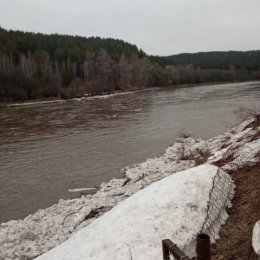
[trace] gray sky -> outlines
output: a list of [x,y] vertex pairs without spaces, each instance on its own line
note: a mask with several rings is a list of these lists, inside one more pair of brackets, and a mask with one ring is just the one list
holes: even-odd
[[109,37],[121,39],[137,45],[149,54],[167,55],[185,52],[220,50],[239,50],[260,49],[260,0],[135,0],[12,0],[0,0],[0,26],[7,29],[17,29],[27,31],[50,33],[58,33],[74,35]]

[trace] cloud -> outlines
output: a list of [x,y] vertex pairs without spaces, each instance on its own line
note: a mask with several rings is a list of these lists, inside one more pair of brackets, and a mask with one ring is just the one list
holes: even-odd
[[0,0],[0,25],[5,28],[48,33],[57,33],[88,36],[95,36],[119,38],[135,44],[150,54],[168,55],[173,53],[218,50],[228,50],[233,49],[238,50],[259,49],[260,43],[260,32],[258,28],[260,21],[260,0],[159,0],[73,0],[22,0]]

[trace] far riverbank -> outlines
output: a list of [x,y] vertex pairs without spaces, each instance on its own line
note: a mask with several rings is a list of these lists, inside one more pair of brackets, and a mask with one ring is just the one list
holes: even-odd
[[202,86],[209,86],[221,84],[225,84],[246,83],[256,83],[260,82],[259,80],[252,80],[250,81],[239,81],[233,82],[235,81],[212,82],[185,84],[176,85],[168,86],[160,86],[144,88],[134,88],[124,91],[120,90],[118,91],[104,92],[98,95],[92,95],[87,93],[82,96],[75,96],[70,98],[50,97],[52,98],[31,99],[20,101],[8,101],[0,102],[0,108],[2,107],[9,106],[7,107],[34,105],[42,105],[52,103],[56,103],[68,101],[79,101],[87,99],[104,98],[111,97],[119,95],[131,94],[146,91],[154,91],[162,89],[175,89],[191,87]]

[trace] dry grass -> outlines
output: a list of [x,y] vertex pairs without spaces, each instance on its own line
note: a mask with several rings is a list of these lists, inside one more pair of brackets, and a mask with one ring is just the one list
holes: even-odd
[[220,235],[221,239],[217,241],[217,243],[212,245],[212,251],[213,255],[212,260],[249,260],[256,259],[251,244],[252,234],[252,230],[255,223],[260,217],[260,163],[255,166],[247,169],[240,170],[232,174],[232,177],[236,185],[236,193],[233,202],[233,206],[228,212],[230,216],[226,223],[222,228]]
[[198,149],[197,150],[197,151],[199,155],[199,157],[194,158],[196,165],[200,165],[206,163],[209,157],[212,156],[211,152],[209,150],[205,151],[204,152]]

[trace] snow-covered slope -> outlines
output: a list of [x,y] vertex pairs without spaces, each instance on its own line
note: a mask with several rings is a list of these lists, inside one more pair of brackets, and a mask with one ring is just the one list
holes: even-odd
[[[162,257],[161,246],[161,239],[170,238],[179,246],[189,251],[194,251],[193,244],[194,237],[201,229],[207,217],[207,212],[209,195],[213,187],[213,181],[219,169],[215,166],[205,164],[167,177],[160,181],[154,183],[130,197],[96,220],[62,244],[49,252],[37,258],[39,260],[79,260],[86,259],[90,260],[94,259],[105,260],[126,260],[130,259],[141,260],[157,260]],[[219,208],[215,213],[211,218],[218,217],[218,213],[221,208],[225,208],[226,202],[230,197],[222,199],[219,195]],[[229,176],[228,190],[232,191],[233,184]]]

